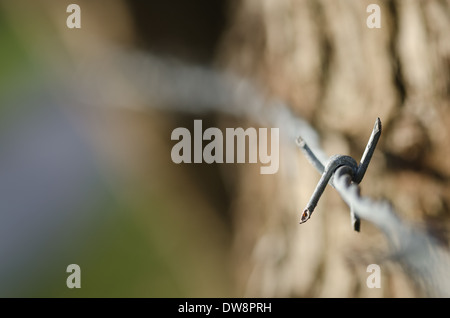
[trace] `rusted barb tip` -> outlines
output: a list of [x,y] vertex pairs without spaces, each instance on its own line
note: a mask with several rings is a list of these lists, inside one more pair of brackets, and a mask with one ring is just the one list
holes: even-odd
[[309,209],[307,207],[303,212],[301,217],[301,221],[298,223],[301,224],[305,222],[309,219],[311,214],[310,213]]

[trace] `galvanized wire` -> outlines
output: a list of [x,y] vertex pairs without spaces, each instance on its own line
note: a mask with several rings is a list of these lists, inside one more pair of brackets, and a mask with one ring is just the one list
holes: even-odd
[[[319,134],[304,120],[293,113],[289,106],[278,100],[266,98],[251,82],[234,75],[220,72],[207,67],[191,66],[172,60],[162,59],[146,53],[133,53],[115,50],[114,58],[108,60],[103,58],[86,64],[83,72],[75,74],[84,75],[83,79],[75,78],[70,86],[78,99],[81,95],[89,103],[127,107],[131,105],[130,99],[138,96],[138,100],[152,107],[196,114],[214,111],[250,119],[258,124],[273,127],[280,127],[280,132],[293,146],[300,145],[312,165],[322,174],[326,168],[327,157],[321,148]],[[335,188],[357,218],[370,222],[384,233],[393,249],[394,259],[404,266],[414,281],[420,284],[429,296],[450,297],[450,254],[438,242],[425,232],[418,229],[400,218],[388,202],[361,196],[358,184],[364,174],[352,175],[346,165],[336,168],[330,182]],[[369,144],[361,161],[366,166],[366,155],[370,161],[372,153],[368,152]]]
[[[450,278],[448,274],[450,270],[450,253],[437,242],[434,238],[400,218],[394,210],[389,202],[381,200],[374,200],[368,197],[361,196],[359,184],[354,181],[354,169],[348,165],[342,165],[335,170],[332,185],[358,218],[370,222],[383,232],[391,246],[393,255],[392,259],[403,265],[411,278],[422,287],[423,291],[429,296],[436,297],[450,297]],[[324,175],[323,163],[317,162],[318,160],[304,142],[300,146],[318,172]]]

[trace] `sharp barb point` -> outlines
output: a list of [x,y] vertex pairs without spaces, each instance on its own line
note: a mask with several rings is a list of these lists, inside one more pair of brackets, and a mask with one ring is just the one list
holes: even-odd
[[300,224],[304,223],[305,222],[309,219],[311,214],[310,213],[309,209],[307,208],[303,211],[303,215],[302,213]]
[[374,130],[378,132],[378,131],[381,132],[382,128],[382,124],[380,118],[378,117],[375,123],[375,125]]
[[296,139],[296,142],[298,146],[303,147],[305,146],[305,142],[303,138],[300,136]]

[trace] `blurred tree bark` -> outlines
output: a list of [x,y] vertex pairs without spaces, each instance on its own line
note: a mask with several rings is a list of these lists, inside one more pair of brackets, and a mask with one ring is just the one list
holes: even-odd
[[[423,224],[445,245],[448,241],[450,194],[449,128],[450,124],[450,3],[446,1],[419,1],[301,0],[249,0],[232,2],[230,24],[220,47],[218,61],[221,67],[253,79],[271,94],[288,102],[296,113],[307,119],[321,134],[324,149],[331,155],[337,153],[348,154],[359,160],[376,118],[381,117],[383,130],[379,146],[361,186],[364,195],[389,199],[402,217]],[[320,177],[298,151],[284,149],[280,172],[273,176],[261,176],[252,168],[241,169],[234,204],[234,239],[237,280],[243,293],[248,296],[316,296],[333,297],[366,296],[403,297],[424,295],[408,278],[402,269],[383,254],[387,247],[380,233],[368,224],[362,223],[362,233],[353,232],[350,226],[348,209],[334,191],[327,190],[311,220],[301,226],[297,224],[301,212]],[[382,271],[382,289],[366,288],[367,266],[372,263],[380,263]],[[381,28],[368,28],[366,7],[373,2],[381,7]]]

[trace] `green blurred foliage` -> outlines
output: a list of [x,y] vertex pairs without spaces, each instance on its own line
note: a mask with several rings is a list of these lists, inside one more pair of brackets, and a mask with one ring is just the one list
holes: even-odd
[[[98,193],[93,193],[93,205],[88,207],[90,213],[95,216],[93,223],[65,224],[60,231],[60,237],[48,241],[48,251],[36,251],[36,261],[26,265],[27,271],[8,287],[7,297],[199,297],[230,296],[230,281],[222,251],[215,251],[215,255],[209,254],[214,248],[214,229],[204,228],[205,222],[197,219],[191,211],[205,209],[195,196],[183,194],[186,198],[179,197],[179,193],[173,192],[169,183],[158,189],[143,185],[136,180],[130,179],[134,189],[138,189],[132,199],[123,200],[121,189],[129,185],[120,185],[112,191],[106,180],[116,172],[105,169],[106,163],[97,158],[98,171],[105,174],[105,179],[98,183]],[[26,96],[25,100],[33,100],[34,93],[52,87],[55,76],[60,75],[47,63],[53,59],[59,63],[69,58],[60,39],[49,24],[47,17],[40,12],[34,12],[32,26],[37,34],[44,34],[48,42],[43,45],[51,43],[52,55],[46,55],[50,47],[37,47],[34,35],[21,28],[21,21],[0,8],[0,122],[4,119],[1,112],[6,108],[20,107],[23,112],[40,112],[33,104],[20,105],[7,103],[11,97]],[[81,268],[81,289],[69,289],[66,285],[67,274],[66,269],[69,264],[78,264]],[[73,237],[69,237],[76,227],[79,233]],[[185,189],[192,186],[185,182],[181,187]],[[151,182],[164,184],[164,179]],[[165,178],[163,172],[155,178]],[[17,254],[27,252],[17,249]],[[61,16],[65,17],[66,13],[62,11]],[[168,143],[171,137],[165,136]],[[179,181],[175,175],[175,183]]]

